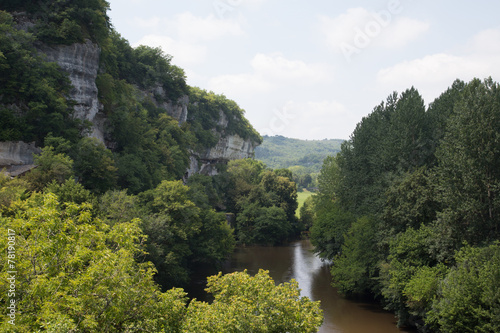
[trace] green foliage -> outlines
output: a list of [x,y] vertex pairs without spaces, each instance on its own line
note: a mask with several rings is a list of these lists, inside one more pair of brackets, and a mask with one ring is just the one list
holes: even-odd
[[377,106],[369,116],[363,118],[354,131],[350,140],[343,144],[337,162],[342,172],[342,178],[338,188],[338,196],[343,208],[359,214],[379,214],[385,200],[385,191],[395,175],[423,166],[432,154],[429,147],[427,134],[429,133],[423,100],[415,89],[411,88],[405,91],[399,97],[396,92],[389,96],[386,101]]
[[315,248],[315,252],[319,254],[322,258],[332,259],[339,254],[344,243],[344,236],[347,232],[352,224],[355,220],[355,216],[351,213],[342,208],[336,200],[337,196],[338,187],[340,183],[340,170],[337,163],[338,158],[329,156],[324,160],[320,175],[318,177],[318,182],[319,192],[314,196],[315,218],[311,230],[311,241]]
[[[184,294],[173,291],[162,295],[151,278],[155,271],[150,263],[137,264],[133,257],[144,252],[141,244],[145,240],[136,221],[118,224],[110,228],[98,219],[92,219],[90,205],[86,203],[79,205],[68,202],[62,210],[56,195],[48,193],[43,195],[37,194],[24,201],[15,201],[16,209],[14,216],[0,218],[0,228],[6,236],[8,228],[15,231],[16,265],[16,307],[22,314],[16,318],[16,328],[20,332],[32,332],[40,330],[57,331],[68,329],[90,332],[112,332],[141,330],[155,332],[168,325],[170,315],[175,316],[179,309],[169,308],[168,304],[183,299]],[[4,296],[8,291],[7,271],[3,269],[0,287]],[[0,246],[3,252],[7,251],[7,236],[0,239]],[[7,318],[3,313],[2,328],[7,330]],[[6,267],[7,256],[1,259],[1,266]],[[2,306],[6,308],[6,298],[1,299]]]
[[[296,184],[290,180],[288,171],[276,171],[268,170],[262,162],[250,159],[229,161],[227,173],[229,178],[227,190],[228,197],[227,204],[228,210],[236,213],[237,226],[236,231],[240,242],[246,244],[279,244],[302,231],[295,214],[297,207],[297,191]],[[279,176],[280,172],[287,177]]]
[[288,236],[291,232],[291,226],[283,209],[275,206],[267,207],[260,207],[255,204],[250,204],[245,207],[241,213],[237,216],[238,238],[241,243],[248,244],[278,245],[288,238]]
[[255,149],[255,158],[262,161],[268,166],[273,169],[288,168],[295,166],[301,166],[307,169],[307,173],[316,173],[320,170],[323,160],[328,156],[334,155],[340,151],[340,145],[344,140],[335,139],[315,140],[303,140],[288,138],[281,136],[264,136],[262,144]]
[[65,99],[70,90],[70,82],[66,73],[62,72],[57,64],[45,62],[37,52],[33,46],[35,39],[32,35],[14,27],[12,16],[4,11],[0,11],[0,119],[2,126],[0,126],[0,140],[5,141],[23,140],[27,142],[36,141],[39,145],[50,131],[56,136],[61,136],[76,141],[83,127],[80,121],[71,118],[72,108],[72,102]]
[[315,215],[315,211],[313,197],[309,195],[303,202],[299,209],[299,225],[300,223],[302,230],[300,231],[307,231],[312,227]]
[[187,320],[182,332],[298,332],[316,332],[322,321],[322,312],[319,306],[319,302],[313,302],[306,297],[301,297],[296,280],[276,286],[267,271],[260,270],[253,278],[245,272],[237,272],[223,276],[220,274],[209,278],[207,291],[213,294],[215,299],[211,304],[195,301],[190,302],[187,312]]
[[315,252],[319,254],[320,257],[331,260],[340,253],[345,240],[344,237],[355,220],[355,217],[350,213],[341,209],[339,204],[332,201],[323,200],[315,203],[315,213],[316,215],[312,227],[310,228],[311,234],[311,242],[315,247]]
[[12,180],[5,174],[0,170],[0,213],[3,208],[8,208],[12,202],[16,201],[24,197],[28,191],[30,185],[25,180],[20,178],[16,178]]
[[498,239],[500,235],[499,221],[500,209],[500,89],[497,83],[493,82],[491,78],[482,82],[476,79],[466,85],[455,105],[454,115],[449,120],[447,130],[437,153],[439,164],[437,171],[439,175],[439,184],[445,209],[439,216],[441,222],[446,224],[453,232],[453,236],[459,245],[463,240],[476,244]]
[[162,181],[156,188],[140,194],[139,199],[145,211],[141,215],[143,222],[142,226],[144,231],[148,236],[147,248],[148,252],[147,259],[152,261],[158,269],[157,280],[164,288],[184,284],[189,280],[189,273],[199,262],[214,265],[222,261],[234,248],[234,238],[231,230],[227,224],[224,214],[218,214],[209,207],[198,207],[191,199],[190,189],[179,181]]
[[31,30],[39,39],[47,43],[62,44],[70,44],[80,42],[87,38],[96,41],[101,41],[106,38],[109,30],[110,22],[106,12],[109,8],[108,2],[104,0],[97,0],[87,1],[81,0],[69,1],[51,1],[43,0],[35,3],[28,1],[7,2],[5,9],[11,11],[26,11],[27,15],[35,22],[35,26]]
[[113,110],[110,119],[114,129],[112,135],[116,143],[116,156],[118,171],[118,185],[122,188],[127,188],[132,193],[138,193],[155,187],[164,179],[181,179],[189,164],[189,153],[188,149],[191,145],[190,135],[185,129],[178,126],[178,122],[166,114],[164,110],[159,114],[149,112],[139,100],[133,98],[134,88],[127,84],[122,84],[123,94],[115,106],[110,106]]
[[111,151],[107,149],[98,139],[92,138],[84,138],[79,141],[75,148],[77,152],[75,156],[74,163],[75,175],[80,179],[82,184],[87,188],[95,192],[102,193],[115,187],[117,178],[116,174],[117,170]]
[[[94,195],[89,190],[85,189],[81,183],[77,183],[73,177],[71,177],[64,182],[60,184],[54,181],[47,186],[46,190],[57,195],[57,196],[61,202],[69,202],[78,204],[82,204],[86,202],[94,202]],[[126,221],[130,221],[130,219]]]
[[[187,305],[186,294],[180,289],[171,289],[162,293],[154,282],[155,267],[149,262],[136,262],[146,254],[146,242],[152,243],[139,227],[145,222],[130,217],[145,213],[136,207],[140,200],[123,192],[109,192],[101,198],[99,211],[108,223],[95,216],[93,206],[89,202],[74,203],[84,199],[86,191],[71,179],[60,185],[52,183],[50,187],[71,200],[63,203],[51,192],[35,193],[28,198],[11,198],[11,204],[0,205],[0,231],[7,235],[13,230],[14,236],[0,238],[0,249],[6,254],[10,241],[15,243],[16,288],[15,292],[16,308],[21,315],[16,316],[16,332],[68,332],[72,331],[93,332],[218,332],[223,331],[246,332],[250,329],[255,332],[315,332],[322,322],[322,314],[318,303],[301,296],[297,282],[293,281],[276,286],[266,271],[261,271],[253,278],[245,272],[209,277],[207,289],[216,299],[210,304],[193,300]],[[163,229],[154,229],[156,234],[183,238],[192,242],[189,246],[199,261],[204,258],[224,258],[220,254],[232,251],[231,231],[227,225],[224,216],[209,209],[201,210],[190,201],[188,188],[178,182],[164,182],[153,192],[140,196],[151,216],[143,215],[150,220],[153,216],[171,223]],[[10,180],[2,176],[0,180],[0,197],[6,190],[24,186],[17,180]],[[5,296],[10,288],[7,269],[1,272],[0,292]],[[0,327],[2,331],[11,331],[4,311]],[[0,259],[0,267],[8,267],[6,255]],[[0,305],[6,309],[9,299],[2,296]],[[198,228],[203,231],[199,234],[195,233]],[[170,253],[175,256],[178,249]]]
[[[350,139],[342,145],[341,152],[334,158],[327,158],[318,177],[319,191],[315,198],[315,217],[311,233],[312,240],[321,256],[333,259],[332,272],[334,283],[340,290],[348,295],[368,292],[382,296],[386,307],[396,313],[399,325],[413,325],[424,331],[433,330],[447,332],[492,332],[498,329],[498,301],[493,294],[488,294],[486,303],[483,292],[498,283],[496,274],[488,275],[490,271],[498,270],[495,260],[486,264],[481,256],[496,258],[496,242],[500,237],[499,223],[500,153],[500,97],[498,84],[490,78],[483,81],[475,79],[466,84],[458,80],[425,110],[423,100],[413,87],[400,94],[393,93],[358,124]],[[464,241],[471,245],[463,248]]]
[[37,167],[27,174],[25,178],[32,186],[34,190],[40,191],[52,182],[55,182],[60,185],[74,175],[73,170],[73,160],[63,153],[56,154],[53,147],[48,146],[43,148],[40,155],[35,156],[34,161]]
[[396,312],[399,324],[406,325],[411,318],[411,315],[424,316],[429,307],[437,288],[438,277],[442,277],[444,265],[437,266],[438,262],[435,255],[436,231],[431,227],[423,226],[418,229],[409,228],[404,232],[399,234],[395,239],[390,242],[390,247],[389,254],[387,258],[388,262],[381,265],[382,273],[381,272],[383,286],[382,293],[387,303],[387,308]]
[[[197,139],[199,145],[198,149],[215,146],[221,136],[232,135],[237,135],[244,139],[248,139],[257,144],[262,143],[262,138],[244,116],[244,111],[233,101],[228,99],[223,95],[219,95],[194,87],[190,87],[189,92],[189,98],[190,102],[188,110],[189,110],[187,119]],[[220,134],[213,133],[214,128]]]
[[378,264],[381,259],[377,250],[377,245],[374,241],[376,232],[377,222],[374,218],[362,217],[353,223],[346,234],[341,253],[335,257],[331,271],[333,279],[333,284],[341,293],[349,295],[362,295],[369,291],[376,291],[377,287],[376,283],[374,279],[378,274]]
[[433,177],[429,173],[425,167],[404,174],[399,178],[395,179],[387,190],[386,195],[386,200],[382,217],[386,225],[385,227],[388,238],[404,231],[410,227],[416,229],[422,224],[428,224],[436,219],[436,214],[440,207],[437,196],[437,191],[433,182]]
[[123,222],[129,221],[135,218],[139,218],[141,215],[137,197],[127,194],[126,190],[118,191],[114,190],[112,191],[108,191],[99,198],[98,207],[100,214],[100,216],[107,224],[112,225]]
[[298,205],[297,200],[297,188],[295,183],[290,179],[289,175],[285,177],[279,175],[279,169],[277,172],[267,171],[263,171],[261,182],[260,184],[265,192],[269,196],[268,205],[275,205],[280,208],[285,212],[287,220],[293,223],[296,218],[295,214]]
[[498,332],[500,328],[500,296],[498,290],[500,283],[500,244],[497,242],[487,247],[481,248],[466,246],[456,255],[457,264],[440,283],[437,297],[433,301],[432,308],[429,312],[428,322],[438,327],[441,332]]

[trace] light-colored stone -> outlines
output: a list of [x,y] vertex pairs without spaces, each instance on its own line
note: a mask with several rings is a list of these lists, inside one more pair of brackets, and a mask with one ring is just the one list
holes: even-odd
[[[149,91],[141,91],[144,97],[149,97],[156,107],[164,109],[167,113],[167,114],[175,119],[179,122],[179,125],[187,121],[189,100],[189,96],[185,95],[181,96],[177,101],[173,101],[169,100],[167,96],[163,87],[158,85]],[[166,101],[167,102],[159,102],[158,99]]]
[[41,149],[36,147],[34,142],[32,143],[27,143],[20,141],[10,141],[6,142],[0,142],[0,166],[23,165],[28,165],[33,164],[34,161],[33,154],[39,154],[41,151]]
[[95,137],[104,143],[104,122],[105,118],[101,116],[97,119],[99,111],[103,108],[98,99],[98,89],[96,84],[96,80],[99,68],[99,64],[100,50],[97,44],[88,40],[84,43],[77,43],[70,45],[61,45],[51,46],[43,44],[37,46],[39,51],[46,55],[46,60],[52,62],[56,62],[62,69],[68,73],[71,82],[73,86],[69,98],[75,101],[74,112],[74,117],[83,120],[89,120],[93,125],[91,129],[90,136]]
[[203,160],[228,160],[241,159],[253,157],[254,151],[256,145],[250,140],[246,140],[235,134],[229,136],[221,137],[215,147],[206,150],[200,157]]

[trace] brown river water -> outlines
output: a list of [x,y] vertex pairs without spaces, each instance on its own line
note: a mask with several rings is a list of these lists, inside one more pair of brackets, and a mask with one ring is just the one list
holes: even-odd
[[[412,332],[396,327],[396,319],[393,314],[385,311],[378,304],[348,300],[340,296],[330,284],[331,280],[328,263],[321,260],[312,252],[313,248],[309,240],[300,240],[286,246],[274,247],[263,247],[257,246],[236,248],[231,258],[222,268],[223,273],[247,270],[249,274],[254,275],[262,268],[269,271],[270,276],[278,283],[286,282],[293,278],[298,282],[302,297],[306,296],[315,301],[320,300],[323,311],[324,321],[318,332],[323,333],[389,333]],[[193,289],[193,296],[199,299],[205,298],[199,293],[203,286],[199,285],[198,292]]]

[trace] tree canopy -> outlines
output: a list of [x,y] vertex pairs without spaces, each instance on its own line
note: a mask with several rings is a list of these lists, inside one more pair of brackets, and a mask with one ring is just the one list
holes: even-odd
[[[458,80],[426,109],[423,101],[416,88],[411,88],[400,94],[393,93],[358,124],[350,139],[342,145],[340,154],[325,160],[318,180],[319,192],[315,199],[315,216],[311,232],[312,240],[321,256],[333,260],[332,273],[334,285],[347,295],[372,295],[381,299],[388,309],[395,311],[401,325],[414,325],[421,329],[448,332],[494,332],[499,330],[497,305],[489,291],[497,285],[496,275],[489,275],[495,266],[497,243],[500,237],[498,188],[500,164],[500,96],[498,83],[489,78],[484,80],[475,79],[467,83]],[[485,253],[489,253],[492,261],[487,264],[482,260]]]

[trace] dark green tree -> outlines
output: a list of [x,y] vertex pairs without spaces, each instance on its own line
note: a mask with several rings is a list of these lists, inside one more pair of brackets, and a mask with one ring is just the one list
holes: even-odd
[[378,286],[375,279],[378,275],[378,265],[381,258],[380,253],[377,249],[377,245],[375,241],[377,229],[377,221],[373,218],[365,217],[361,217],[353,223],[346,234],[341,253],[334,258],[331,270],[333,281],[333,285],[342,293],[348,295],[363,295],[369,292],[377,292]]
[[427,322],[434,326],[438,331],[447,333],[456,332],[498,332],[500,328],[500,296],[498,290],[500,283],[500,246],[497,241],[495,244],[482,248],[477,248],[469,246],[464,247],[456,256],[457,263],[456,267],[452,268],[439,285],[438,296],[433,299],[432,308],[429,312]]
[[95,138],[82,138],[76,146],[74,156],[74,163],[75,173],[79,180],[86,188],[96,192],[104,193],[106,191],[112,189],[116,186],[117,174],[117,169],[111,151],[107,149],[102,142]]
[[482,82],[476,79],[467,84],[455,106],[454,114],[448,123],[447,131],[437,152],[439,164],[437,171],[440,179],[439,183],[442,203],[445,208],[438,219],[452,230],[457,246],[466,240],[471,244],[480,244],[497,239],[500,235],[500,197],[499,193],[500,185],[500,90],[498,85],[489,78]]

